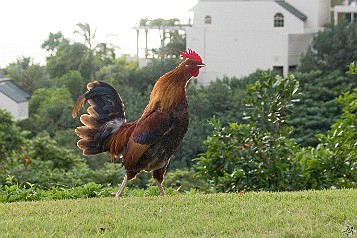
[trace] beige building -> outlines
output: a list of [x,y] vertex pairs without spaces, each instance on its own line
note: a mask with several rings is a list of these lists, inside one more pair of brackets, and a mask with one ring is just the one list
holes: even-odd
[[333,10],[334,18],[334,22],[336,25],[339,21],[343,20],[347,20],[351,22],[353,22],[357,21],[357,0],[344,0],[342,4],[334,6]]
[[191,9],[194,13],[193,26],[187,30],[187,47],[196,50],[202,57],[207,66],[203,69],[198,78],[199,82],[205,85],[211,81],[225,76],[232,77],[240,77],[249,75],[259,69],[280,69],[284,75],[298,66],[301,57],[306,51],[314,36],[325,24],[330,22],[331,10],[330,0],[288,0],[284,1],[266,0],[199,0],[196,6]]
[[30,97],[30,95],[10,79],[0,79],[0,109],[6,110],[6,111],[10,112],[13,117],[18,120],[20,119],[24,119],[28,118],[29,114],[29,108],[28,101]]

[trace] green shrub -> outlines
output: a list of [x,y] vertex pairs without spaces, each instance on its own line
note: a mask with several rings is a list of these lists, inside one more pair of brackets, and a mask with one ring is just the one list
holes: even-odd
[[218,121],[212,118],[211,123],[214,127],[213,134],[207,138],[204,143],[208,146],[207,152],[200,154],[200,157],[195,159],[196,163],[195,167],[198,171],[197,173],[198,177],[206,181],[212,186],[214,191],[221,191],[228,192],[258,190],[276,191],[301,189],[301,173],[294,158],[294,153],[297,151],[298,147],[294,141],[283,136],[273,136],[267,131],[260,129],[253,124],[240,124],[232,123],[228,126],[222,128]]
[[10,178],[7,185],[0,186],[0,202],[7,202],[28,201],[49,200],[72,199],[80,198],[103,197],[107,197],[112,196],[113,188],[109,186],[104,186],[100,184],[92,183],[94,182],[75,187],[57,186],[44,190],[39,188],[37,185],[28,182],[23,185],[16,184],[12,184],[11,178]]
[[13,151],[11,155],[2,166],[2,172],[0,175],[0,184],[5,184],[6,178],[9,176],[13,176],[13,181],[19,184],[24,184],[27,182],[43,187],[48,188],[59,185],[64,186],[76,186],[85,184],[91,182],[95,182],[99,184],[108,184],[117,185],[124,175],[124,171],[119,164],[105,163],[101,169],[95,170],[90,169],[83,158],[72,153],[67,149],[59,147],[56,142],[48,137],[38,137],[28,142],[28,145],[17,151]]
[[181,192],[186,192],[192,190],[199,189],[207,187],[207,184],[203,181],[196,178],[195,177],[195,171],[192,169],[178,169],[180,170],[168,171],[165,176],[164,186],[169,187]]
[[301,172],[294,157],[298,147],[294,141],[287,138],[291,132],[291,129],[285,125],[288,109],[291,105],[292,96],[297,90],[298,84],[292,75],[286,78],[282,78],[279,76],[273,77],[269,74],[263,74],[261,79],[255,83],[248,86],[248,95],[245,100],[247,108],[246,113],[246,117],[250,122],[246,124],[231,123],[229,126],[223,127],[216,119],[212,119],[211,123],[214,127],[213,134],[206,139],[204,143],[207,147],[207,151],[201,154],[195,159],[196,163],[197,175],[212,185],[215,191],[269,190],[267,191],[290,190],[301,189]]
[[2,163],[6,160],[8,155],[14,150],[18,150],[23,146],[25,142],[25,138],[23,134],[20,130],[19,128],[13,120],[11,114],[1,109],[0,110],[0,169],[1,167],[1,163]]
[[[348,92],[340,96],[337,100],[343,107],[343,112],[337,122],[332,125],[330,130],[324,135],[316,135],[320,142],[315,148],[310,147],[302,149],[297,155],[300,165],[304,168],[305,188],[321,189],[324,188],[357,188],[357,127],[357,89],[356,87],[352,93]],[[357,65],[354,63],[350,65],[349,74],[357,78]]]

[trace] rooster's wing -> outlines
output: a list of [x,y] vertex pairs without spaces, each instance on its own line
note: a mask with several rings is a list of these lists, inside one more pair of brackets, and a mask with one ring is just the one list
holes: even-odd
[[158,142],[165,134],[169,132],[172,127],[173,122],[172,121],[169,113],[165,111],[158,110],[154,110],[147,116],[143,117],[138,121],[136,126],[132,133],[127,146],[126,153],[123,163],[127,170],[135,169],[135,166],[141,157],[149,147]]

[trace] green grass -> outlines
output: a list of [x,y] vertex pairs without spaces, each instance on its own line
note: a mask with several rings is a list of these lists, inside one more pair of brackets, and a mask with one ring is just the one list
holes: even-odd
[[243,194],[211,194],[177,195],[162,197],[125,197],[117,199],[113,198],[99,198],[50,201],[0,203],[0,237],[346,237],[341,233],[347,223],[357,227],[357,190],[326,190],[320,191],[286,192],[274,193],[258,192],[260,193],[251,192]]

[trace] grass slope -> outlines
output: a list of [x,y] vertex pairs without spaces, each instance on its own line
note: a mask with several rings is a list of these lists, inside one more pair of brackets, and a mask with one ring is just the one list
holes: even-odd
[[178,195],[162,197],[141,197],[103,198],[32,202],[0,203],[0,237],[344,237],[341,230],[348,224],[357,226],[357,190],[328,190],[322,191],[286,192],[275,193],[259,192],[260,193],[251,192],[243,194],[212,194]]

